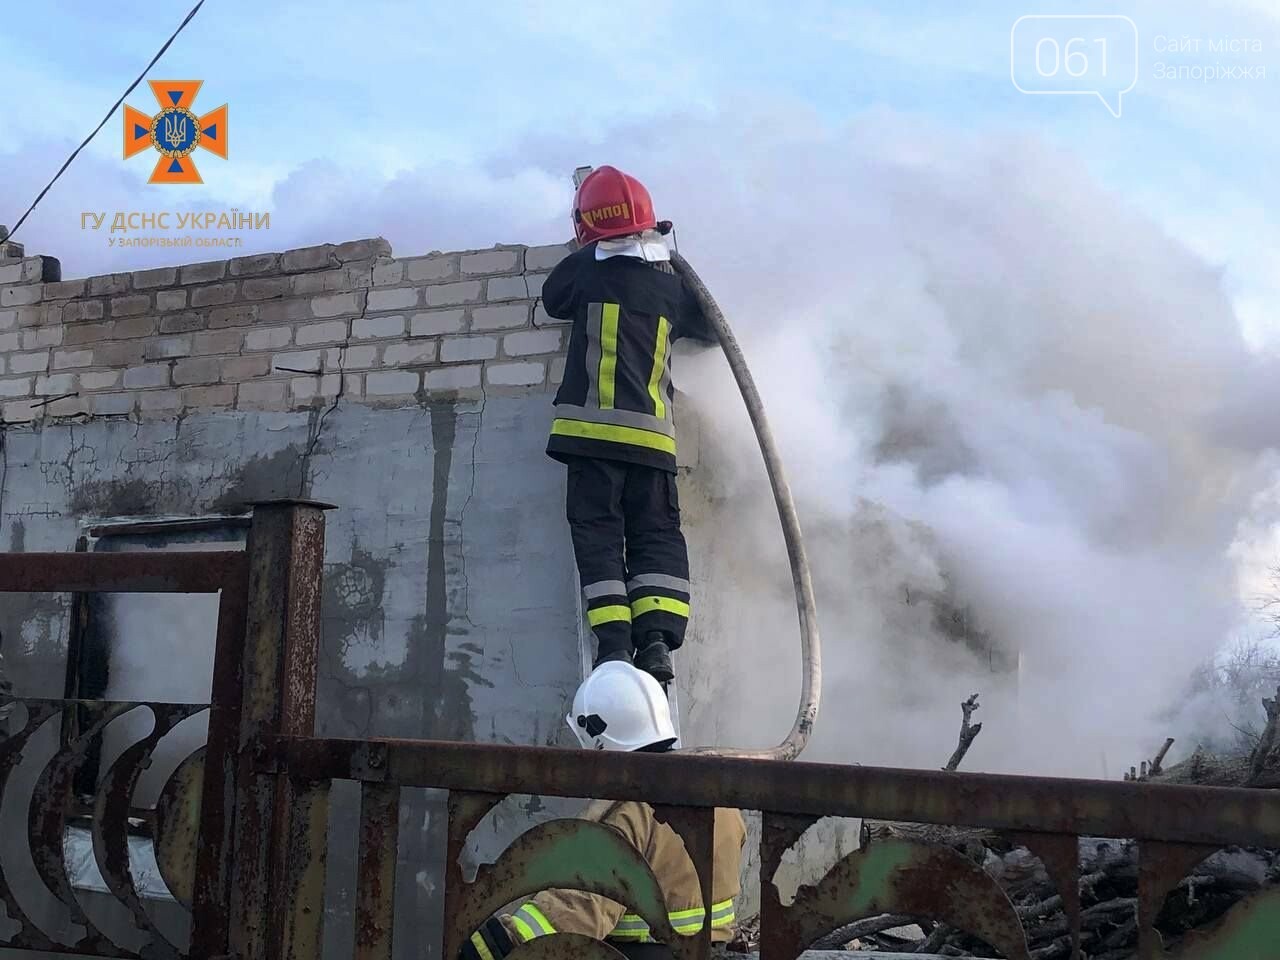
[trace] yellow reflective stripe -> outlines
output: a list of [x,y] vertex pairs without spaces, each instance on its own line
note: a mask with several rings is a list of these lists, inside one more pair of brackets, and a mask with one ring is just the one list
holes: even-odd
[[562,403],[555,406],[555,415],[562,419],[622,426],[651,431],[670,437],[675,437],[674,425],[670,419],[659,419],[648,412],[620,409],[603,410],[593,406]]
[[666,408],[664,399],[660,388],[663,372],[665,368],[667,343],[670,325],[665,317],[659,317],[653,363],[648,386],[648,390],[654,404],[654,415],[659,419],[664,419],[666,415]]
[[522,913],[532,918],[540,929],[542,935],[554,934],[557,930],[549,921],[543,913],[531,902],[524,904],[517,913]]
[[521,942],[524,943],[534,939],[537,935],[529,925],[523,919],[518,916],[512,916],[512,921],[516,929]]
[[609,934],[609,939],[622,940],[629,940],[644,941],[649,939],[649,934],[647,926],[643,931],[623,931],[616,929]]
[[578,438],[600,440],[650,448],[675,455],[676,451],[675,439],[652,431],[637,428],[564,419],[556,419],[553,423],[551,433],[555,435]]
[[587,618],[590,626],[594,627],[605,623],[616,622],[630,622],[632,618],[631,609],[623,605],[611,605],[587,610]]
[[701,918],[704,914],[703,908],[699,907],[680,911],[674,911],[667,914],[672,921],[687,919],[691,917],[697,917]]
[[635,914],[624,914],[609,935],[611,939],[642,942],[651,940],[650,930],[646,921],[641,917]]
[[470,940],[477,951],[482,960],[495,960],[484,939],[481,933],[478,931],[471,935]]
[[[634,914],[624,914],[609,936],[614,939],[625,940],[641,940],[650,939],[650,930],[643,918]],[[697,933],[702,929],[705,917],[705,911],[701,907],[669,912],[668,917],[674,931],[683,935]],[[714,904],[711,925],[713,929],[729,925],[735,921],[734,905],[732,899]]]
[[731,899],[713,905],[711,925],[713,929],[729,925],[733,923],[736,918],[734,908],[734,901]]
[[601,354],[598,374],[599,396],[599,404],[602,409],[612,409],[614,405],[618,334],[619,304],[607,303],[603,305],[601,333]]
[[655,611],[667,612],[681,617],[688,618],[690,613],[690,607],[688,603],[662,596],[649,596],[638,599],[631,604],[632,617],[637,618],[644,614]]

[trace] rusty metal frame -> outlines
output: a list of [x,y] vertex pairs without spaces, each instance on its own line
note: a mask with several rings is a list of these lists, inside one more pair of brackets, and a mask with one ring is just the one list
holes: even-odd
[[[94,699],[84,695],[88,692],[83,689],[81,672],[84,665],[86,642],[90,628],[91,594],[78,592],[72,594],[69,615],[68,636],[63,699]],[[67,749],[85,720],[78,710],[64,712],[60,732],[60,744],[62,749]],[[74,548],[75,552],[86,552],[88,548],[88,538],[82,535],[77,538]],[[98,765],[96,757],[90,762],[95,769]]]
[[[253,520],[250,515],[213,516],[97,524],[77,538],[74,548],[75,553],[91,553],[90,540],[107,541],[117,537],[129,537],[190,534],[210,531],[247,529]],[[72,593],[63,699],[101,700],[101,690],[86,690],[82,685],[83,658],[89,653],[99,654],[104,652],[95,644],[91,651],[87,640],[96,635],[90,630],[95,593],[78,591]],[[71,742],[84,720],[83,710],[64,713],[60,737],[64,748]],[[87,760],[80,779],[90,783],[99,772],[99,758],[92,754]],[[108,678],[104,676],[104,689]]]
[[[304,827],[294,807],[308,811],[309,835],[316,836],[329,784],[293,791],[293,779],[258,772],[248,748],[262,733],[312,733],[324,535],[323,504],[289,500],[255,504],[245,550],[206,551],[0,554],[0,592],[119,593],[214,593],[219,595],[208,739],[201,749],[203,774],[194,788],[199,794],[199,825],[190,880],[191,944],[185,955],[201,960],[228,955],[233,945],[266,930],[271,936],[240,956],[276,956],[280,946],[308,932],[306,922],[288,930],[270,921],[281,894],[273,881],[292,875],[291,864],[317,856],[311,844],[298,849],[268,841]],[[41,775],[31,802],[29,840],[40,877],[87,933],[77,944],[56,943],[24,917],[0,870],[0,898],[23,928],[1,946],[117,957],[137,956],[96,931],[76,902],[62,862],[62,834],[72,776],[111,720],[137,708],[149,708],[157,720],[152,734],[121,754],[99,788],[93,823],[95,855],[113,893],[132,914],[139,932],[148,935],[147,956],[180,956],[147,920],[121,852],[131,790],[158,740],[178,722],[207,706],[74,700],[16,700],[27,703],[28,721],[18,736],[0,744],[0,793],[31,734],[61,712],[88,711],[94,722],[82,733],[74,730]],[[176,802],[166,786],[166,804]]]
[[591,752],[568,749],[410,740],[365,740],[278,737],[263,739],[261,755],[296,776],[312,779],[364,779],[374,756],[385,780],[402,786],[608,799],[643,799],[651,803],[684,806],[726,806],[820,816],[862,817],[1047,833],[1122,837],[1178,843],[1280,846],[1280,791],[951,772],[670,754]]
[[0,553],[0,592],[48,592],[217,593],[225,589],[243,592],[247,560],[244,551],[167,551],[158,553]]
[[[1280,791],[911,770],[684,755],[598,753],[550,748],[403,740],[357,740],[267,735],[254,751],[263,770],[282,770],[310,784],[345,778],[361,782],[364,790],[406,787],[442,788],[449,791],[443,956],[452,958],[481,914],[498,902],[528,893],[519,875],[522,858],[537,856],[541,872],[556,841],[568,848],[572,829],[535,828],[469,885],[463,882],[457,859],[467,837],[503,796],[516,794],[646,801],[683,837],[705,887],[710,875],[710,837],[705,835],[712,807],[725,806],[764,812],[761,858],[762,960],[792,960],[818,937],[842,925],[880,912],[939,917],[998,946],[1008,958],[1028,958],[1023,927],[1005,893],[982,871],[948,848],[909,841],[877,842],[844,858],[816,887],[804,887],[790,906],[782,905],[771,881],[783,854],[821,816],[862,817],[978,827],[999,831],[1043,857],[1051,877],[1062,890],[1073,956],[1080,956],[1080,917],[1075,885],[1078,836],[1124,837],[1140,841],[1140,907],[1135,918],[1143,960],[1162,955],[1154,920],[1165,895],[1198,860],[1226,845],[1280,846]],[[1222,937],[1256,938],[1265,908],[1248,901],[1223,928]],[[673,944],[679,960],[705,958],[708,944],[700,935]],[[380,825],[362,814],[362,834],[394,829],[395,809],[379,809]],[[605,955],[565,937],[557,956]],[[596,869],[576,875],[577,888],[603,892]],[[379,943],[358,956],[389,956],[389,944]],[[362,897],[362,913],[378,913],[371,894]],[[554,949],[543,943],[528,956]]]
[[[81,596],[93,593],[219,593],[214,677],[209,706],[209,767],[216,770],[225,763],[226,749],[234,745],[240,695],[235,683],[244,646],[248,558],[239,551],[151,553],[34,553],[0,554],[0,592],[59,592]],[[49,888],[68,907],[75,922],[85,921],[61,867],[62,830],[68,811],[69,775],[99,738],[107,722],[133,709],[147,706],[157,717],[155,732],[122,755],[135,769],[114,767],[104,781],[94,818],[95,846],[101,848],[108,884],[152,938],[153,948],[169,954],[174,949],[147,926],[116,834],[125,828],[131,785],[157,741],[176,721],[204,709],[204,705],[171,705],[142,702],[126,704],[70,699],[59,701],[24,700],[46,719],[60,712],[72,737],[49,763],[41,782],[50,777],[47,795],[33,796],[31,810],[32,854]],[[57,944],[26,923],[23,930],[5,945],[31,949],[87,951],[101,956],[131,956],[87,924],[88,936],[78,944]],[[216,791],[205,790],[200,847],[207,872],[229,846],[218,816],[224,803]],[[205,931],[222,925],[215,915],[225,911],[221,903],[198,904],[193,917],[193,950]],[[103,719],[81,734],[68,718],[86,711]],[[27,737],[34,733],[38,723],[28,725]]]
[[[328,783],[316,786],[257,764],[257,746],[262,736],[277,732],[303,736],[313,734],[320,634],[320,617],[326,504],[304,501],[278,501],[256,505],[246,548],[250,560],[244,648],[238,687],[244,692],[233,765],[225,773],[221,794],[234,798],[235,850],[211,895],[230,905],[225,950],[244,960],[276,960],[287,949],[295,956],[306,956],[321,932],[322,907],[312,905],[315,923],[280,923],[294,905],[287,900],[295,870],[311,871],[310,860],[325,855],[310,842],[324,843],[316,819],[327,802]],[[306,831],[295,830],[295,813],[308,822]],[[206,797],[215,778],[206,770]]]

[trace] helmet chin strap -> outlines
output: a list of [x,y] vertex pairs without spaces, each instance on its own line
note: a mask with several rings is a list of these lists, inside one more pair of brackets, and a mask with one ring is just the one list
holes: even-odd
[[672,748],[676,740],[664,740],[653,744],[638,748],[632,752],[661,753],[672,752]]

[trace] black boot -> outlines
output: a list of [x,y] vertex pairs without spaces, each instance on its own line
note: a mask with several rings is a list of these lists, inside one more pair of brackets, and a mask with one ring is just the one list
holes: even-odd
[[635,666],[651,675],[661,683],[666,684],[675,679],[670,649],[668,645],[666,635],[660,631],[651,631],[646,634],[643,646],[638,647],[634,660]]
[[593,664],[593,670],[607,662],[620,661],[628,663],[632,663],[632,656],[630,651],[621,648],[599,654]]

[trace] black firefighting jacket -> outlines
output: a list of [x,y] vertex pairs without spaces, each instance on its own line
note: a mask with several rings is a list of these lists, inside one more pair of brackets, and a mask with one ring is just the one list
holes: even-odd
[[596,260],[594,244],[589,244],[561,261],[543,283],[542,299],[549,316],[573,321],[564,377],[555,400],[556,414],[546,452],[559,461],[576,456],[619,460],[676,472],[676,443],[672,404],[670,344],[683,336],[713,345],[718,338],[687,286],[665,261],[658,265],[625,255]]

